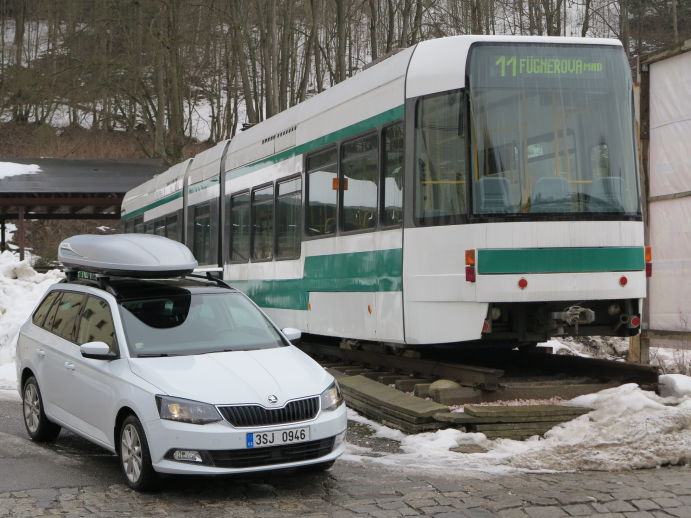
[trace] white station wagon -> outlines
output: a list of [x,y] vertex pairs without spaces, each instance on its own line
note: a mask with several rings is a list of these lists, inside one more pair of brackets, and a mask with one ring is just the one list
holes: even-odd
[[117,454],[128,486],[140,491],[155,488],[159,473],[215,475],[305,466],[326,470],[345,449],[346,413],[339,387],[332,376],[288,341],[300,338],[298,329],[279,330],[247,296],[210,277],[188,275],[197,264],[186,246],[159,236],[131,234],[104,236],[76,236],[60,243],[59,258],[67,267],[67,281],[51,287],[21,330],[17,345],[17,369],[25,426],[33,441],[54,441],[62,426]]

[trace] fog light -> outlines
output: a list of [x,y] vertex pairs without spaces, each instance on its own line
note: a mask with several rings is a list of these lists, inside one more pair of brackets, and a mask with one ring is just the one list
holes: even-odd
[[630,320],[630,324],[629,322],[630,327],[636,328],[640,326],[640,318],[637,316],[633,316]]
[[339,446],[345,442],[346,435],[346,431],[343,431],[335,436],[334,444],[334,448],[338,447]]
[[178,461],[187,462],[195,462],[202,463],[203,461],[200,452],[193,450],[176,450],[173,455],[174,460]]

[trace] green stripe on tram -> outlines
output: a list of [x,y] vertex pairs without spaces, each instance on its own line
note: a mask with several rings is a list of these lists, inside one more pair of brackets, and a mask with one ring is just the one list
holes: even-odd
[[121,215],[121,220],[128,220],[140,215],[144,214],[145,212],[180,198],[182,198],[182,191],[179,191],[158,200],[150,204],[135,210],[125,215]]
[[301,279],[237,280],[227,280],[232,286],[243,291],[258,305],[265,308],[308,310],[309,292],[393,292],[402,290],[402,249],[395,249],[305,257],[304,275]]
[[477,262],[478,274],[556,273],[569,273],[615,271],[636,271],[645,269],[644,251],[643,247],[594,247],[592,248],[546,248],[524,249],[479,249]]
[[[365,131],[379,127],[403,118],[405,106],[401,105],[341,129],[257,161],[230,171],[226,175],[226,180],[237,178],[263,168],[327,145],[347,138]],[[181,191],[122,216],[121,220],[126,220],[140,215],[149,210],[182,196]],[[196,185],[189,188],[191,192],[198,190]],[[208,184],[203,187],[211,186]]]

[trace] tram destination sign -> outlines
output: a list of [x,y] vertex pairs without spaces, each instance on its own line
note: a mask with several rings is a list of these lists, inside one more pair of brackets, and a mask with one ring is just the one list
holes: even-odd
[[559,83],[560,88],[573,88],[602,85],[625,72],[622,50],[611,46],[577,45],[533,45],[477,45],[471,49],[469,69],[469,78],[472,86],[496,87],[516,87],[521,86],[548,87]]
[[526,56],[522,57],[515,55],[501,55],[496,60],[494,64],[499,77],[509,76],[514,77],[526,75],[553,75],[572,76],[604,71],[604,64],[600,61],[588,61],[577,58],[565,58],[555,57],[549,58],[537,56]]

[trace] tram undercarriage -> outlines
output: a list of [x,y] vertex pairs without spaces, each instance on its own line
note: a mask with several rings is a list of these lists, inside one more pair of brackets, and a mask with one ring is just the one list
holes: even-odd
[[487,316],[483,328],[483,341],[494,341],[528,343],[547,340],[554,336],[586,336],[593,335],[626,337],[638,334],[640,326],[640,311],[638,298],[617,300],[561,301],[518,303],[494,303],[489,305]]

